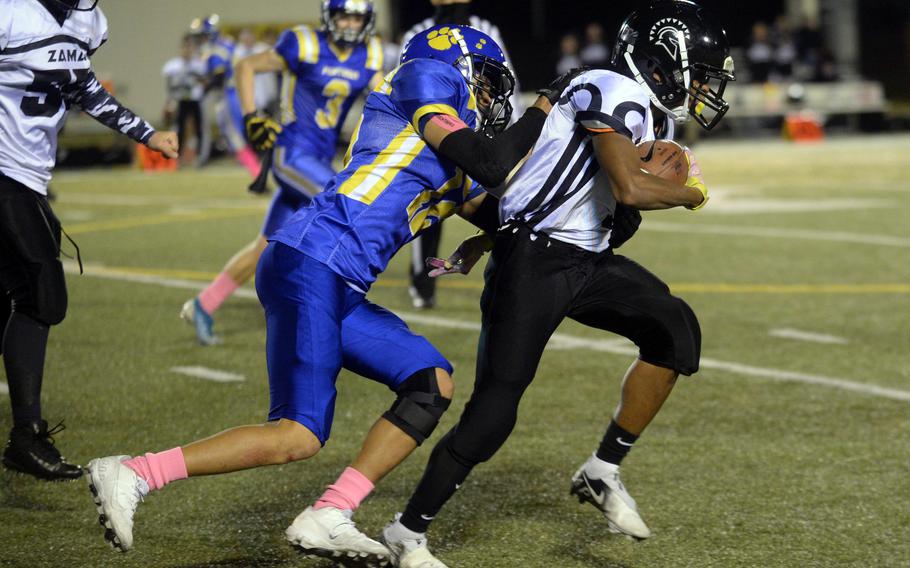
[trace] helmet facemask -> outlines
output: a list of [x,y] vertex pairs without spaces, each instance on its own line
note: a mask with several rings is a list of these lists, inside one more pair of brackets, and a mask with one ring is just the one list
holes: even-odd
[[514,77],[507,66],[491,58],[477,54],[470,54],[471,68],[469,85],[477,100],[478,124],[478,130],[487,136],[492,137],[502,132],[510,122],[513,108],[509,100],[513,93],[515,84]]
[[692,66],[692,75],[693,83],[689,90],[691,97],[689,105],[689,113],[705,130],[711,130],[723,117],[729,109],[729,104],[722,98],[728,81],[736,80],[733,74],[733,59],[727,56],[722,69],[698,63]]
[[514,90],[515,84],[514,76],[506,64],[484,55],[470,52],[461,33],[456,29],[453,33],[463,54],[454,64],[467,82],[477,102],[477,130],[491,138],[505,129],[511,118],[513,108],[509,100]]

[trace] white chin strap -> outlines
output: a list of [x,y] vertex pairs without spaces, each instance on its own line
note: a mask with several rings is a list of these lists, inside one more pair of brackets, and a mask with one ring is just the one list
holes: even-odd
[[680,52],[680,61],[683,72],[684,83],[686,87],[686,95],[681,105],[671,109],[664,105],[649,86],[632,58],[634,47],[630,42],[624,54],[624,58],[639,85],[647,92],[652,103],[677,123],[683,123],[688,121],[690,116],[688,112],[689,98],[688,88],[691,84],[688,57],[688,51],[685,39],[685,34],[680,30],[676,30],[676,36]]

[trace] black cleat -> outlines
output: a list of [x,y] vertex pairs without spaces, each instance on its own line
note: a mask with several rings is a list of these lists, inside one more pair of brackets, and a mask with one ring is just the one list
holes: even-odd
[[34,476],[40,479],[55,481],[66,481],[78,479],[84,474],[81,466],[69,464],[54,445],[53,435],[58,433],[66,428],[61,421],[49,431],[47,421],[42,420],[25,425],[15,426],[12,430],[2,457],[2,463],[8,469]]

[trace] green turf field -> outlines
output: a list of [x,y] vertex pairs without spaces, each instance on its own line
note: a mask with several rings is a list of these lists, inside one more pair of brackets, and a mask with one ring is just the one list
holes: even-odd
[[[703,371],[682,382],[623,466],[624,479],[655,536],[639,544],[608,533],[597,511],[568,497],[568,478],[596,446],[617,400],[621,376],[631,360],[628,347],[609,335],[567,322],[546,354],[510,441],[491,462],[478,468],[431,528],[431,547],[453,568],[910,566],[910,185],[906,177],[910,137],[836,139],[816,146],[734,142],[707,143],[696,149],[714,196],[704,212],[647,212],[642,232],[622,250],[666,280],[698,313],[704,331]],[[68,428],[57,440],[65,455],[78,464],[101,455],[163,450],[235,425],[263,420],[268,406],[262,312],[250,289],[217,312],[217,330],[227,341],[218,348],[200,348],[178,314],[181,304],[218,271],[229,256],[257,233],[267,201],[246,195],[242,170],[224,164],[208,170],[149,176],[132,170],[60,172],[53,187],[61,197],[54,207],[82,251],[86,275],[69,274],[70,310],[67,320],[52,331],[44,390],[45,415],[52,422],[65,417]],[[343,372],[333,436],[321,454],[308,462],[180,482],[150,496],[137,512],[134,551],[122,556],[106,546],[85,483],[49,484],[0,471],[0,566],[315,567],[326,564],[301,558],[283,540],[283,530],[339,473],[356,452],[365,430],[393,400],[385,388]],[[415,314],[405,292],[407,255],[401,255],[369,295],[373,300],[404,315],[456,364],[457,399],[434,438],[382,483],[356,516],[362,530],[374,535],[405,503],[438,436],[455,422],[473,381],[480,274],[444,281],[437,310]],[[243,376],[242,382],[212,382],[172,372],[180,366],[199,366]],[[446,230],[446,252],[472,229],[455,220]],[[10,427],[7,401],[1,400],[0,431]]]

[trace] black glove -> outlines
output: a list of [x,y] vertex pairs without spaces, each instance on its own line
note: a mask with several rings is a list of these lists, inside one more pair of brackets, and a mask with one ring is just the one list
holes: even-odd
[[281,125],[270,117],[262,116],[255,112],[247,114],[243,117],[245,129],[246,137],[252,148],[258,152],[266,151],[273,147],[278,135],[282,130]]
[[551,105],[555,106],[561,97],[563,92],[568,86],[571,81],[581,74],[589,70],[590,67],[583,66],[578,68],[574,68],[563,74],[554,80],[545,88],[537,91],[538,95],[546,97]]
[[612,230],[609,242],[610,248],[615,250],[621,246],[633,236],[637,231],[641,223],[642,219],[640,212],[636,209],[617,203],[615,209],[612,221]]

